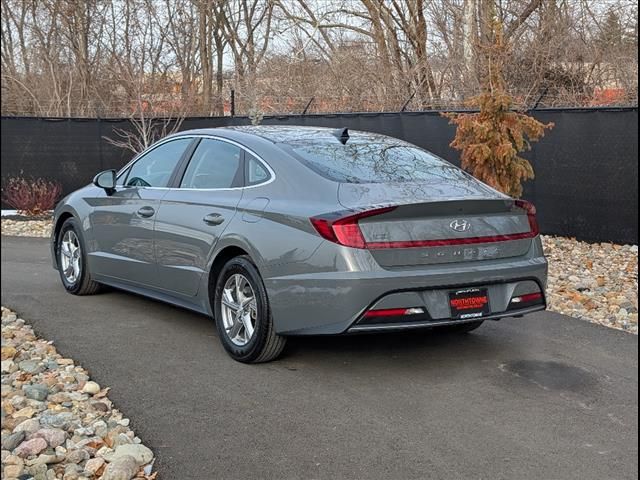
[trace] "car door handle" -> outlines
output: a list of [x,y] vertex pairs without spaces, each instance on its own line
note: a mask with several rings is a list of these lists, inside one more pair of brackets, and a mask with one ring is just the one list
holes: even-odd
[[155,210],[152,207],[148,206],[144,206],[146,207],[141,207],[137,212],[139,216],[147,218],[152,216],[155,214]]
[[204,222],[209,225],[219,225],[223,223],[225,218],[221,215],[216,213],[212,213],[205,216],[203,219]]

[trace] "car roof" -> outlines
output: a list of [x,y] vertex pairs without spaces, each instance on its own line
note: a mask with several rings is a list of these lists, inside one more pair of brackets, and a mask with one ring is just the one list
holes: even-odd
[[376,133],[353,130],[345,128],[333,128],[310,126],[283,126],[262,125],[258,126],[235,126],[182,131],[175,135],[182,135],[189,134],[212,135],[234,139],[253,137],[259,137],[273,143],[295,144],[306,143],[335,143],[340,141],[340,136],[346,133],[350,139],[369,142],[384,143],[406,143],[400,140]]

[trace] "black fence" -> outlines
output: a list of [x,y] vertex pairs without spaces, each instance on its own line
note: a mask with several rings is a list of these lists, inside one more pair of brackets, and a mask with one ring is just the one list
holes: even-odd
[[[638,109],[625,109],[539,110],[532,114],[543,122],[554,122],[555,126],[527,155],[534,167],[536,178],[526,184],[524,197],[537,205],[542,233],[571,236],[590,241],[609,241],[638,244]],[[115,137],[113,128],[128,128],[128,120],[8,118],[1,118],[1,162],[3,179],[15,175],[44,177],[60,181],[66,193],[87,184],[96,172],[109,168],[119,168],[131,158],[131,153],[109,144],[103,137]],[[341,127],[378,132],[401,138],[430,150],[454,163],[459,164],[459,154],[448,146],[454,135],[454,128],[437,112],[405,112],[397,113],[314,115],[296,115],[265,117],[262,123],[273,125],[307,125]],[[182,125],[184,129],[250,124],[247,117],[222,117],[218,118],[187,118]]]

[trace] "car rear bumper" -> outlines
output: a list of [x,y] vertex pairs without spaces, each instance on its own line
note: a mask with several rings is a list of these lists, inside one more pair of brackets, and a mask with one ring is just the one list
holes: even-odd
[[519,310],[492,314],[478,318],[461,320],[459,319],[444,319],[420,321],[415,321],[399,322],[376,325],[361,325],[356,322],[344,333],[357,333],[398,331],[420,328],[431,328],[443,326],[460,325],[460,324],[471,323],[481,320],[500,320],[501,318],[518,317],[546,309],[546,303]]
[[[448,291],[471,286],[487,288],[491,310],[486,316],[466,320],[495,319],[518,316],[545,308],[544,292],[546,287],[547,265],[539,242],[532,242],[532,248],[525,256],[508,259],[394,269],[383,269],[367,257],[368,252],[360,251],[357,258],[350,258],[351,270],[308,273],[308,264],[305,273],[283,276],[265,275],[265,282],[271,305],[276,331],[284,335],[307,335],[352,333],[364,331],[383,331],[436,326],[461,323],[465,320],[452,320],[448,300]],[[428,313],[428,320],[418,321],[396,322],[392,324],[363,325],[360,321],[369,308],[423,307]],[[532,292],[534,289],[543,293],[542,304],[518,310],[508,310],[510,300],[513,296]]]

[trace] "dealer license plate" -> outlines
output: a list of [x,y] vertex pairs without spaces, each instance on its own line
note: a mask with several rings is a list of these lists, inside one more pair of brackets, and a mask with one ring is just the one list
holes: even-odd
[[488,293],[486,288],[468,288],[449,292],[449,297],[451,313],[451,318],[456,319],[466,319],[482,317],[490,313]]

